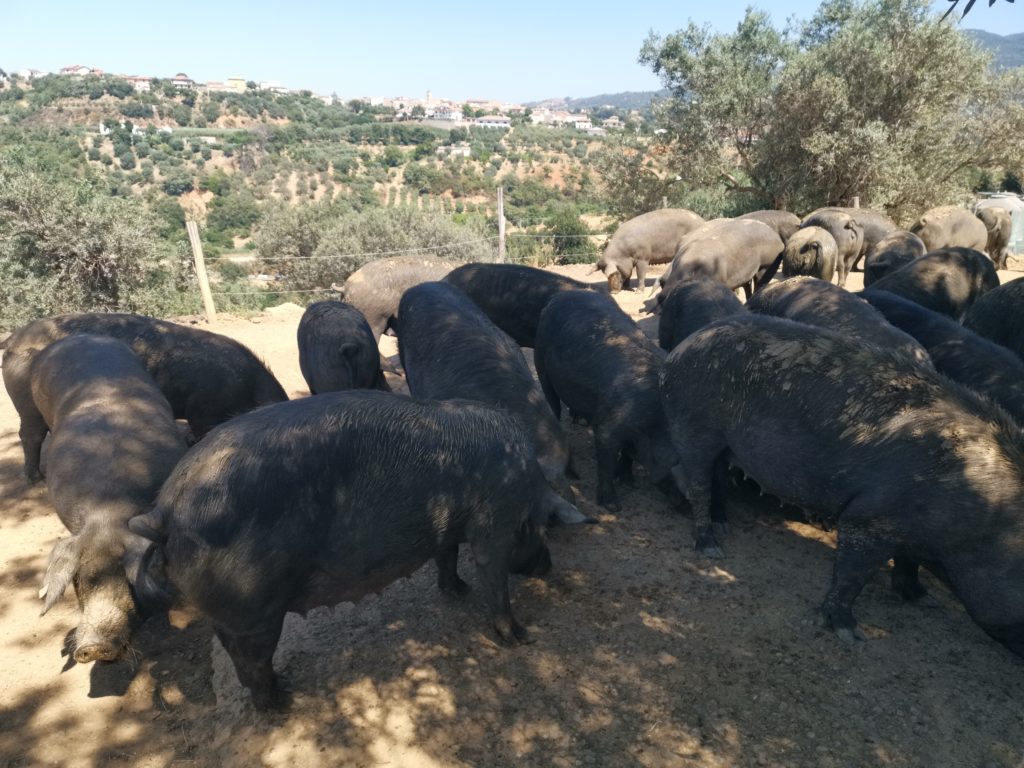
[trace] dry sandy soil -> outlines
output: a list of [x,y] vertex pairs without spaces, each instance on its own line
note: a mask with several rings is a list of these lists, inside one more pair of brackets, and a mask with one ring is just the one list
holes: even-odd
[[[977,628],[950,594],[925,574],[932,597],[927,605],[905,605],[889,591],[883,570],[855,604],[868,641],[849,648],[818,626],[816,610],[830,579],[834,537],[768,506],[738,498],[731,505],[726,559],[712,563],[693,552],[688,519],[642,480],[623,494],[623,512],[612,516],[596,508],[591,436],[565,421],[582,476],[577,487],[581,510],[601,518],[598,525],[554,530],[549,539],[556,568],[546,580],[513,578],[514,610],[535,635],[535,644],[512,649],[497,646],[476,595],[457,601],[437,593],[432,564],[370,599],[288,618],[275,661],[296,694],[287,714],[263,715],[255,712],[206,622],[180,614],[148,624],[136,638],[132,661],[78,666],[60,652],[76,621],[75,600],[69,596],[42,619],[37,594],[50,548],[64,532],[42,486],[28,487],[22,478],[16,415],[5,395],[0,400],[0,659],[0,766],[47,765],[76,766],[577,766],[1023,766],[1024,762],[1024,664]],[[293,397],[305,395],[294,338],[300,311],[286,307],[253,321],[225,318],[212,328],[248,344],[266,360]],[[619,302],[636,317],[641,297],[624,291]],[[383,340],[385,354],[395,353],[394,339]],[[460,568],[472,583],[471,563]],[[563,270],[580,277],[584,267]]]

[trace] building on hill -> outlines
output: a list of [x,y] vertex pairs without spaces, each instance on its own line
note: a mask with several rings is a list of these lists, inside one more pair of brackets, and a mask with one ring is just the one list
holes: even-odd
[[499,112],[503,106],[501,102],[483,99],[467,99],[465,103],[474,110],[477,110],[487,112]]
[[259,83],[258,88],[261,91],[271,92],[277,94],[289,94],[289,89],[283,86],[277,81],[266,81]]
[[125,76],[123,79],[132,84],[133,87],[136,92],[148,92],[151,90],[152,82],[152,78],[144,76],[136,76]]
[[451,105],[442,105],[434,109],[433,119],[446,122],[450,122],[459,124],[463,123],[465,119],[461,108]]
[[60,68],[59,74],[63,76],[82,77],[90,75],[100,76],[104,74],[102,69],[94,68],[76,64]]
[[195,88],[196,84],[186,73],[178,73],[170,80],[175,87],[187,89]]
[[41,77],[45,76],[50,73],[41,70],[24,68],[15,72],[18,78],[25,81],[29,81]]
[[619,129],[623,127],[623,124],[620,118],[616,115],[612,115],[611,117],[605,119],[602,124],[607,129]]
[[501,128],[506,129],[511,128],[511,121],[509,117],[505,115],[488,115],[474,119],[473,124],[478,126],[492,128]]
[[468,142],[460,142],[453,145],[443,145],[437,148],[436,154],[440,156],[470,158],[472,154],[471,147]]

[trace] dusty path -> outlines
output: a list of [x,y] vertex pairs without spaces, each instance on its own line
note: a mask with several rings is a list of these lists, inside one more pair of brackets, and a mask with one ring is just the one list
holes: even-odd
[[[601,524],[551,533],[555,570],[547,580],[516,579],[513,596],[518,616],[534,630],[536,644],[511,650],[496,645],[474,595],[459,603],[436,592],[432,565],[360,604],[317,610],[305,620],[290,615],[275,661],[297,694],[289,714],[269,717],[254,713],[224,653],[205,624],[180,615],[146,628],[136,639],[137,661],[87,667],[70,664],[60,653],[64,637],[75,626],[75,604],[70,596],[42,619],[36,594],[51,545],[64,533],[41,487],[28,488],[21,478],[16,416],[6,396],[0,396],[0,652],[0,766],[170,766],[742,766],[1024,766],[1024,664],[982,633],[943,588],[925,575],[933,604],[908,607],[891,594],[882,571],[855,604],[869,641],[848,649],[816,624],[816,610],[830,579],[833,536],[762,507],[733,503],[726,559],[713,564],[692,552],[688,519],[642,482],[623,494],[623,513],[611,516],[595,508],[592,445],[588,431],[566,423],[583,477],[577,485],[583,511],[600,516]],[[292,396],[305,395],[294,339],[299,314],[286,308],[255,321],[223,319],[212,329],[239,339],[264,357]],[[624,292],[619,301],[635,316],[642,297]],[[580,277],[585,267],[561,270]],[[471,563],[460,567],[472,583]]]

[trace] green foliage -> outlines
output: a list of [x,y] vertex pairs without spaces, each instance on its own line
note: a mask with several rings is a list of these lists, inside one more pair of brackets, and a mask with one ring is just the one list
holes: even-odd
[[171,111],[171,115],[175,121],[180,126],[188,126],[191,120],[192,114],[192,110],[183,104],[179,104],[174,106]]
[[404,163],[405,157],[404,153],[397,147],[393,145],[388,145],[381,157],[381,163],[387,167],[396,167]]
[[[293,290],[305,290],[329,287],[331,283],[342,283],[350,273],[369,261],[386,255],[412,252],[462,260],[492,260],[495,246],[487,239],[492,233],[478,222],[457,225],[446,215],[421,211],[413,207],[399,206],[350,213],[341,217],[319,217],[315,222],[315,249],[304,251],[313,258],[294,258],[277,261],[277,270],[284,275],[286,288]],[[265,237],[262,225],[256,239],[261,243]],[[296,257],[302,255],[284,246],[278,252],[291,250]]]
[[221,111],[220,103],[210,100],[205,102],[200,110],[203,117],[210,123],[214,122],[220,117]]
[[137,294],[156,271],[164,254],[155,235],[155,224],[145,209],[134,199],[112,198],[84,179],[70,179],[52,173],[17,150],[0,155],[0,323],[9,328],[38,316],[76,310],[137,310]]
[[193,181],[191,175],[185,171],[181,170],[174,170],[165,177],[162,183],[163,191],[168,195],[177,197],[193,189]]
[[156,231],[163,240],[176,241],[185,236],[185,213],[176,197],[160,195],[149,203],[150,210],[156,218]]
[[106,84],[106,92],[113,97],[119,99],[126,99],[134,94],[134,88],[132,84],[125,80],[117,78],[111,78]]
[[928,207],[954,201],[969,191],[974,167],[1020,168],[1024,154],[1024,72],[992,73],[986,56],[978,51],[956,26],[940,23],[927,0],[827,0],[811,21],[797,31],[778,32],[763,13],[749,11],[733,35],[713,34],[694,25],[664,38],[648,37],[640,56],[661,77],[672,96],[656,109],[657,120],[667,129],[676,169],[691,188],[721,186],[765,206],[802,211],[825,204],[847,204],[857,195],[863,204],[885,208],[899,220]]
[[260,216],[260,210],[253,196],[248,191],[237,194],[232,194],[216,197],[211,201],[208,209],[207,222],[207,228],[239,236],[248,235],[252,227],[258,220]]
[[209,191],[218,196],[227,194],[231,190],[232,182],[231,177],[223,171],[215,170],[203,178],[200,183],[200,189],[204,191]]
[[552,250],[558,263],[589,263],[595,261],[596,249],[589,238],[589,229],[581,220],[577,211],[571,207],[562,207],[546,222],[546,228],[551,237]]
[[594,167],[603,183],[603,199],[609,211],[619,219],[624,221],[662,206],[662,199],[667,197],[673,205],[684,190],[676,181],[676,175],[653,155],[650,140],[626,135],[612,137],[594,156]]

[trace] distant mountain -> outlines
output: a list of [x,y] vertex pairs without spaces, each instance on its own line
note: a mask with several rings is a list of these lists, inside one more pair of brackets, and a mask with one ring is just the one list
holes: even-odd
[[626,92],[610,94],[602,94],[590,97],[580,98],[555,98],[529,103],[525,106],[567,110],[592,109],[608,106],[618,110],[638,110],[642,112],[648,111],[652,100],[656,98],[662,98],[668,95],[667,89],[658,91]]
[[979,43],[982,47],[991,51],[994,57],[993,62],[998,69],[1005,69],[1024,66],[1024,33],[1020,33],[1004,36],[980,30],[969,29],[964,32]]

